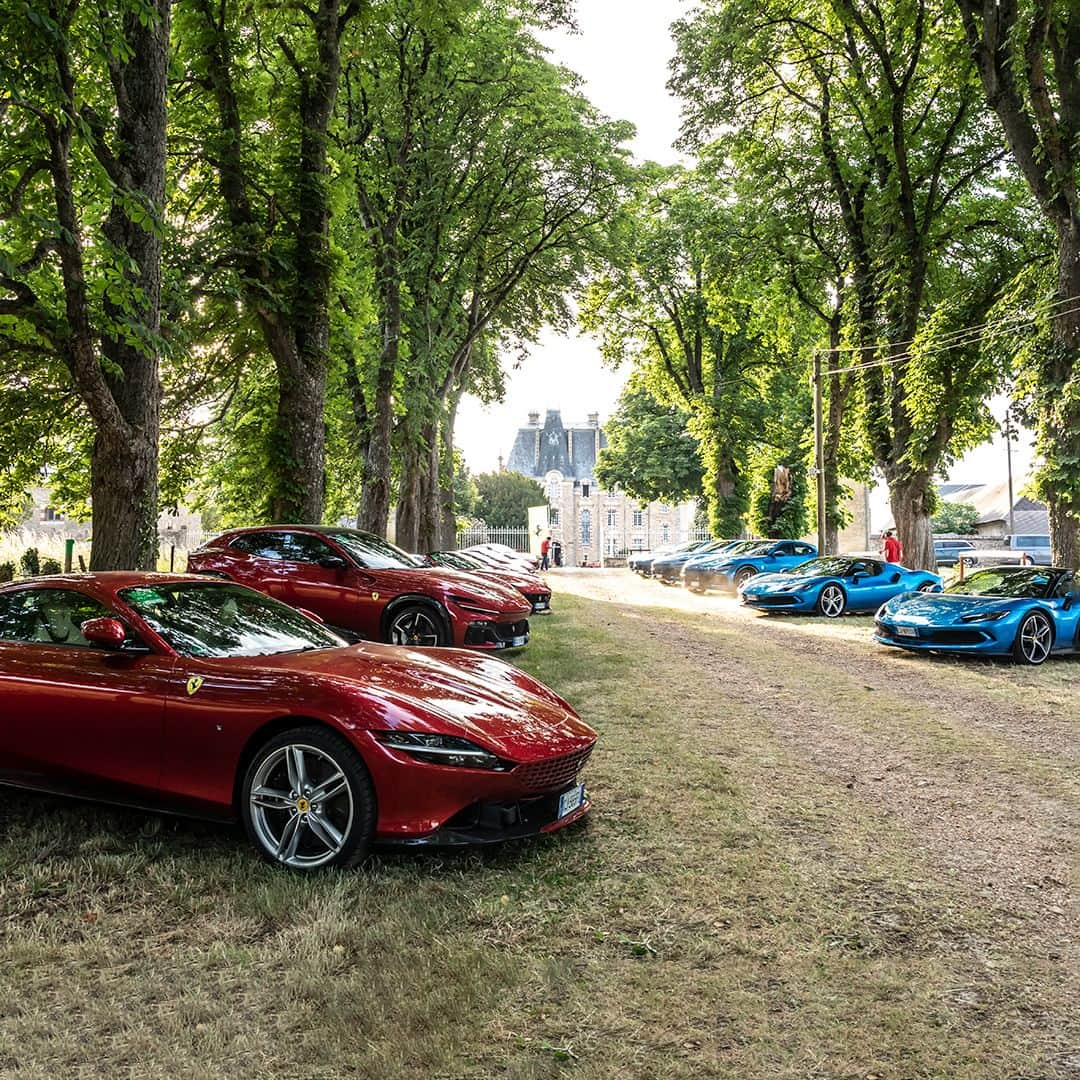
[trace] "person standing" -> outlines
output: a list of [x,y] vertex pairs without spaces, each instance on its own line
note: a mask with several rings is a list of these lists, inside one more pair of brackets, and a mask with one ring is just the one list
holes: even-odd
[[549,556],[551,544],[550,536],[546,536],[542,541],[540,548],[541,559],[540,570],[547,570],[549,567]]
[[883,553],[886,560],[891,563],[900,563],[902,556],[902,545],[892,530],[887,530],[883,542]]

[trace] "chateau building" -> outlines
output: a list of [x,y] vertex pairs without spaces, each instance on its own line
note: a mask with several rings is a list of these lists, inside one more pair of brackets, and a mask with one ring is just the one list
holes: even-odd
[[563,562],[569,565],[598,562],[604,557],[620,555],[628,551],[645,550],[688,538],[695,504],[640,503],[618,489],[602,489],[594,479],[598,453],[607,443],[596,412],[589,414],[585,424],[564,425],[560,411],[548,410],[541,426],[539,412],[530,412],[528,425],[519,429],[506,468],[531,477],[544,486],[549,504],[549,531],[552,539],[562,542]]

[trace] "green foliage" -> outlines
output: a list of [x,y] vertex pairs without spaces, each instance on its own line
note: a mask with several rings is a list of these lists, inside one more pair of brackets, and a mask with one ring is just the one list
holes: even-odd
[[968,535],[973,533],[979,516],[977,508],[970,504],[947,501],[942,501],[931,520],[932,530],[937,533]]
[[41,562],[41,574],[46,576],[51,575],[56,575],[62,573],[62,567],[59,561],[52,558],[47,558]]
[[643,378],[638,375],[632,377],[621,394],[617,408],[605,426],[607,444],[598,457],[595,475],[599,484],[608,489],[619,487],[632,497],[643,502],[656,501],[678,503],[701,494],[703,472],[698,443],[689,430],[690,414],[678,406],[661,404],[648,389]]
[[25,577],[35,577],[39,575],[41,571],[39,551],[34,547],[30,547],[25,550],[19,560],[19,566],[21,574]]
[[16,566],[14,562],[10,561],[6,561],[0,564],[0,583],[14,581],[16,570]]
[[520,473],[508,471],[479,474],[475,477],[477,493],[475,516],[489,526],[502,527],[528,527],[528,507],[547,505],[547,498],[543,488],[538,482]]
[[453,490],[454,504],[454,514],[456,519],[464,519],[476,516],[479,496],[479,490],[477,482],[466,465],[460,451],[455,449],[454,456]]

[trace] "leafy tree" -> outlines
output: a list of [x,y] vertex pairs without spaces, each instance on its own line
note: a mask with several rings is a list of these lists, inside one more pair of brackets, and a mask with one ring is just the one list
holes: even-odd
[[687,134],[698,143],[731,130],[802,147],[815,145],[816,167],[801,174],[805,185],[833,204],[830,220],[839,220],[848,307],[843,313],[845,348],[851,349],[862,436],[887,483],[905,552],[912,566],[934,566],[929,523],[935,473],[943,462],[984,437],[991,421],[982,400],[999,371],[972,341],[946,339],[948,331],[982,320],[1008,277],[986,271],[966,284],[967,248],[1009,211],[992,178],[1000,153],[976,115],[974,75],[954,36],[940,32],[950,13],[944,0],[918,0],[882,7],[869,0],[820,0],[797,9],[779,0],[716,0],[676,26],[679,52],[674,83],[687,100]]
[[935,533],[952,533],[962,535],[968,535],[974,532],[979,517],[979,513],[976,507],[970,504],[950,501],[942,501],[932,519],[932,528]]
[[0,164],[0,345],[27,382],[6,372],[3,393],[35,388],[19,447],[58,419],[71,432],[71,414],[89,419],[93,432],[89,483],[95,522],[91,569],[151,568],[156,564],[157,538],[161,262],[165,183],[166,87],[170,15],[169,0],[90,6],[71,0],[37,0],[5,5],[0,16]]
[[1037,475],[1038,489],[1048,502],[1052,553],[1058,565],[1075,566],[1080,558],[1080,189],[1080,7],[1072,0],[1020,0],[1003,4],[988,0],[956,0],[989,106],[997,113],[1013,158],[1054,235],[1057,247],[1056,302],[1045,319],[1051,332],[1044,347],[1026,351],[1028,366],[1021,374],[1028,405],[1036,426],[1036,443],[1044,461]]
[[648,389],[639,373],[631,377],[619,400],[618,406],[605,427],[607,445],[599,454],[595,473],[597,482],[607,489],[620,488],[633,498],[644,502],[661,501],[675,504],[701,494],[703,474],[698,442],[688,429],[690,415],[680,407],[660,403]]
[[477,493],[475,515],[491,527],[528,527],[528,507],[548,504],[544,488],[536,481],[520,473],[508,471],[477,474],[475,478]]

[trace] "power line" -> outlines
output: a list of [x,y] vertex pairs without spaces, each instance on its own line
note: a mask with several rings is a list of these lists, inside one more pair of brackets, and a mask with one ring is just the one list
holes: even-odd
[[[931,357],[951,350],[965,347],[979,340],[986,329],[991,330],[986,339],[991,341],[1002,335],[1005,327],[1034,322],[1037,314],[1018,315],[970,327],[943,336],[938,342],[924,350],[913,351],[909,349],[895,356],[823,371],[821,375],[830,375],[898,364],[918,356]],[[907,342],[898,342],[887,345],[864,346],[833,350],[818,350],[826,353],[864,351],[877,351],[883,348],[914,344],[914,340]],[[1062,317],[1080,311],[1080,303],[1076,306],[1056,313],[1056,317]],[[1079,295],[1056,304],[1080,300]]]
[[[947,343],[950,339],[975,335],[988,328],[1015,323],[1031,322],[1040,314],[1050,314],[1053,308],[1080,302],[1080,293],[1070,297],[1052,301],[1045,301],[1032,305],[1023,312],[1017,311],[1011,315],[951,331],[943,336],[940,340]],[[843,346],[820,351],[836,354],[843,353],[873,352],[881,349],[881,345],[862,345],[858,346]],[[916,344],[917,338],[892,342],[892,346],[908,346]],[[1053,317],[1059,317],[1072,312],[1056,312]]]

